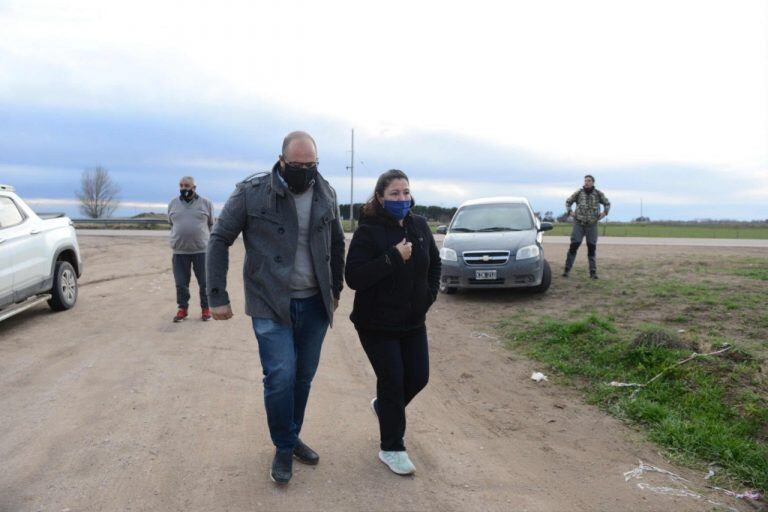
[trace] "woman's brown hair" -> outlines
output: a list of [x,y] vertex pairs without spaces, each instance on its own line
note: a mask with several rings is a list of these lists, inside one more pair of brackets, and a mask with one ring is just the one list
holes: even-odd
[[377,197],[384,195],[384,192],[391,182],[397,179],[403,179],[409,182],[409,178],[402,170],[392,169],[381,174],[378,179],[373,194],[365,204],[362,209],[362,215],[367,216],[372,216],[376,215],[380,207]]

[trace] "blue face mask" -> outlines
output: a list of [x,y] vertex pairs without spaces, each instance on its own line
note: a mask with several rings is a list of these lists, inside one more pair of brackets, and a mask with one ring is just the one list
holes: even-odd
[[384,209],[394,217],[398,220],[404,219],[407,215],[411,207],[411,200],[396,201],[388,200],[384,200]]

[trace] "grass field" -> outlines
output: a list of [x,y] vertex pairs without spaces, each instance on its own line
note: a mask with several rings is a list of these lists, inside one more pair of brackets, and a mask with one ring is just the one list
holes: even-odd
[[[768,239],[768,225],[736,224],[710,224],[698,225],[610,223],[606,225],[600,224],[600,236],[635,237],[701,238],[740,239]],[[113,224],[101,222],[95,223],[89,223],[85,221],[78,221],[76,227],[82,229],[141,229],[168,230],[168,224],[145,224],[121,222]],[[570,236],[572,224],[555,224],[554,230],[545,233],[545,235]],[[350,221],[343,220],[342,225],[345,232],[350,232]],[[441,223],[429,221],[433,233]]]
[[[725,258],[703,254],[692,258],[612,263],[611,275],[591,284],[585,277],[569,278],[567,283],[552,284],[566,289],[568,306],[559,311],[522,310],[502,320],[499,328],[507,346],[547,365],[556,381],[581,388],[588,401],[647,432],[649,438],[665,448],[671,458],[701,468],[712,462],[719,466],[717,485],[768,490],[768,312],[765,305],[768,294],[768,257]],[[706,353],[728,345],[733,347],[723,355],[698,358],[678,367],[673,365],[695,352]],[[645,383],[661,372],[662,376],[633,395],[634,388],[609,387],[609,382]]]
[[[676,224],[660,224],[610,223],[605,224],[601,223],[599,229],[600,236],[635,237],[691,238],[744,239],[768,239],[768,224],[759,225],[745,224],[704,224],[698,225]],[[572,224],[556,224],[554,229],[544,235],[553,235],[570,236]]]
[[[692,238],[743,239],[768,239],[768,224],[698,224],[694,225],[682,224],[659,224],[613,223],[600,224],[599,230],[600,236],[633,237]],[[572,225],[568,223],[557,223],[552,231],[546,232],[545,235],[570,236]],[[342,222],[345,231],[350,232],[350,223],[346,220]],[[430,221],[433,233],[441,223]]]

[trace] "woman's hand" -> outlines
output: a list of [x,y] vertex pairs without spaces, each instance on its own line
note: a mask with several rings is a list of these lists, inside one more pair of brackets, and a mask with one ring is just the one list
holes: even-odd
[[412,243],[408,242],[405,237],[400,243],[395,246],[403,260],[403,261],[407,261],[410,259],[412,252]]

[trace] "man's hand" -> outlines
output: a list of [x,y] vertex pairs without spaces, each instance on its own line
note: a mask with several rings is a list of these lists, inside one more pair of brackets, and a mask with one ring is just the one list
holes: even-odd
[[607,213],[603,212],[602,211],[599,215],[599,219],[602,219],[606,217],[607,215]]
[[227,320],[233,317],[233,313],[231,308],[231,304],[227,304],[223,306],[219,306],[211,308],[212,317],[216,320]]
[[410,259],[412,252],[412,243],[408,242],[405,237],[400,243],[395,246],[403,260],[403,261],[407,261]]
[[574,211],[570,210],[568,212],[568,217],[570,217],[574,216]]

